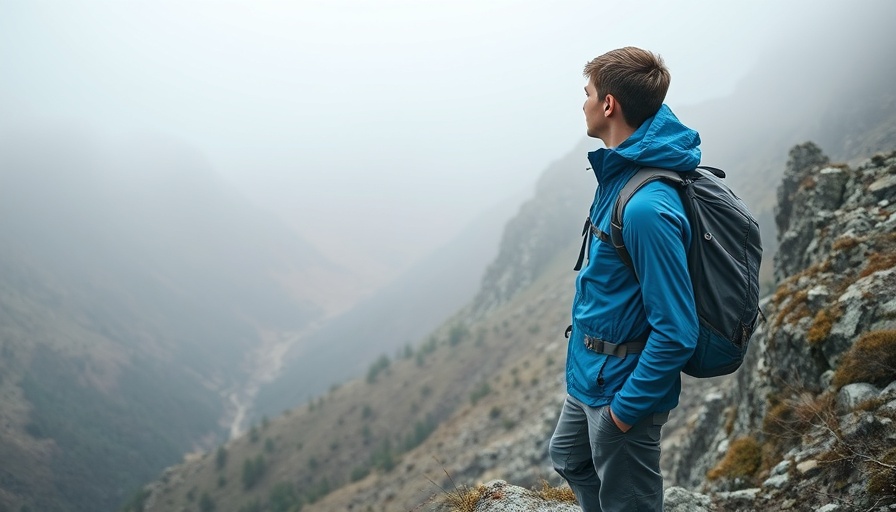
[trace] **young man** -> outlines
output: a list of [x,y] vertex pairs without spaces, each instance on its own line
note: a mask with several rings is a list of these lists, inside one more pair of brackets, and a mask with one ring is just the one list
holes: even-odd
[[621,188],[641,167],[649,166],[680,171],[691,171],[700,163],[699,134],[680,123],[663,101],[671,78],[661,58],[640,48],[626,47],[598,56],[584,67],[586,99],[583,109],[589,137],[600,138],[606,146],[587,155],[599,184],[590,212],[591,229],[587,264],[577,277],[566,366],[567,397],[550,444],[550,455],[555,469],[568,481],[584,511],[662,511],[663,482],[659,467],[661,427],[679,401],[681,369],[694,351],[699,328],[686,256],[692,233],[679,195],[672,186],[659,180],[649,183],[631,198],[623,214],[623,239],[632,259],[632,268],[625,265],[608,239],[612,210]]

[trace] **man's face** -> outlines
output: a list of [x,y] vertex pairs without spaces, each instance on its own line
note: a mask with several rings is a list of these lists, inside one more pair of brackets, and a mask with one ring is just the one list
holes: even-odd
[[604,131],[606,124],[606,118],[604,115],[604,102],[598,97],[598,93],[593,83],[589,80],[585,87],[586,99],[583,108],[587,130],[587,135],[594,138],[600,138],[601,133]]

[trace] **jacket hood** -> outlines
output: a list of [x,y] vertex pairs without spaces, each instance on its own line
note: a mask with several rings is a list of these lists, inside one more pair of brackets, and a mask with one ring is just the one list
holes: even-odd
[[640,167],[656,167],[678,171],[692,171],[701,161],[700,138],[698,132],[682,124],[667,105],[663,104],[656,114],[646,120],[632,135],[615,149],[601,149],[588,154],[596,172],[599,168],[606,172],[613,172],[606,167],[614,168],[623,162],[616,161],[619,157]]

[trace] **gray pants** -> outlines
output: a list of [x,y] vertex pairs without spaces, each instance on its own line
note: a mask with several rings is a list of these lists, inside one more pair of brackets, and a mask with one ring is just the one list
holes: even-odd
[[663,508],[663,480],[659,468],[661,427],[669,414],[651,415],[641,420],[625,433],[621,432],[609,416],[609,406],[591,408],[568,395],[550,443],[550,455],[555,470],[568,482],[584,512],[613,512],[630,511],[661,512]]

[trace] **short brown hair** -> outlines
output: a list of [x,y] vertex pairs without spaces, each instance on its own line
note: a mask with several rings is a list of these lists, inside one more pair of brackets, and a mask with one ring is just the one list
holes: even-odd
[[625,121],[634,128],[638,128],[646,119],[656,114],[664,101],[671,79],[669,72],[660,56],[636,47],[624,47],[606,53],[594,59],[585,65],[583,73],[594,85],[600,98],[611,93],[621,105]]

